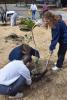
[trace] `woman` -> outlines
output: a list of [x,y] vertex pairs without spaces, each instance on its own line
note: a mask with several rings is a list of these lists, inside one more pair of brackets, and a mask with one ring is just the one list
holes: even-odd
[[61,68],[62,68],[63,63],[67,49],[67,27],[63,20],[58,17],[60,16],[56,15],[55,16],[52,12],[48,12],[48,11],[43,15],[43,19],[46,23],[47,28],[49,26],[51,28],[52,38],[51,43],[49,48],[51,55],[53,52],[53,51],[55,48],[57,44],[58,42],[59,44],[58,57],[56,65],[51,69],[53,70],[57,70]]
[[35,49],[34,49],[28,45],[27,44],[23,44],[21,45],[16,47],[11,51],[9,55],[9,59],[10,61],[17,60],[22,60],[26,54],[27,55],[30,56],[30,61],[32,61],[32,55],[35,56],[39,58],[40,57],[39,52]]
[[43,4],[42,12],[41,12],[40,16],[42,16],[45,12],[49,10],[48,6],[45,2],[45,4]]

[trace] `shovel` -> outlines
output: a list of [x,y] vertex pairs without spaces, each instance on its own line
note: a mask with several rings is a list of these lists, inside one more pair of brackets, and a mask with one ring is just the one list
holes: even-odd
[[47,61],[45,66],[45,70],[47,70],[47,69],[50,59],[52,55],[51,53]]

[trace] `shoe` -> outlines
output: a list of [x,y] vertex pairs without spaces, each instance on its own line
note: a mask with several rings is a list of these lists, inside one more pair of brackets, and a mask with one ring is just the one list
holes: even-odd
[[56,62],[54,64],[56,67]]
[[13,99],[11,98],[15,99],[22,98],[23,97],[23,93],[18,93],[14,96],[9,96],[9,99]]
[[23,97],[23,93],[18,93],[14,96],[19,97]]
[[52,70],[55,71],[60,70],[58,69],[61,69],[56,66],[52,67]]

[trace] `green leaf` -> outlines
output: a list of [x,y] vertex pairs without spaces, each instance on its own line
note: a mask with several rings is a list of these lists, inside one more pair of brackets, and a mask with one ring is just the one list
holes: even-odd
[[24,24],[24,28],[28,28],[28,29],[32,30],[32,29],[35,24],[31,19],[21,19],[21,22],[20,22],[23,27]]

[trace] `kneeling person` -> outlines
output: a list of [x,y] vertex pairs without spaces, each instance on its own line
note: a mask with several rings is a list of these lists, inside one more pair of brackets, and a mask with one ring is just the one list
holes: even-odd
[[25,55],[30,56],[31,61],[32,60],[32,56],[36,56],[36,57],[40,58],[40,54],[39,54],[38,50],[35,49],[26,44],[22,44],[22,45],[16,47],[11,51],[9,55],[9,59],[10,61],[17,60],[22,60],[23,59]]
[[18,60],[14,60],[6,65],[5,64],[4,68],[0,69],[0,94],[2,95],[6,95],[15,96],[18,92],[19,94],[20,89],[26,85],[31,85],[32,82],[30,72],[30,67],[25,65],[29,63],[27,62],[31,62],[28,60],[30,60],[28,56],[27,56],[22,60],[24,61]]

